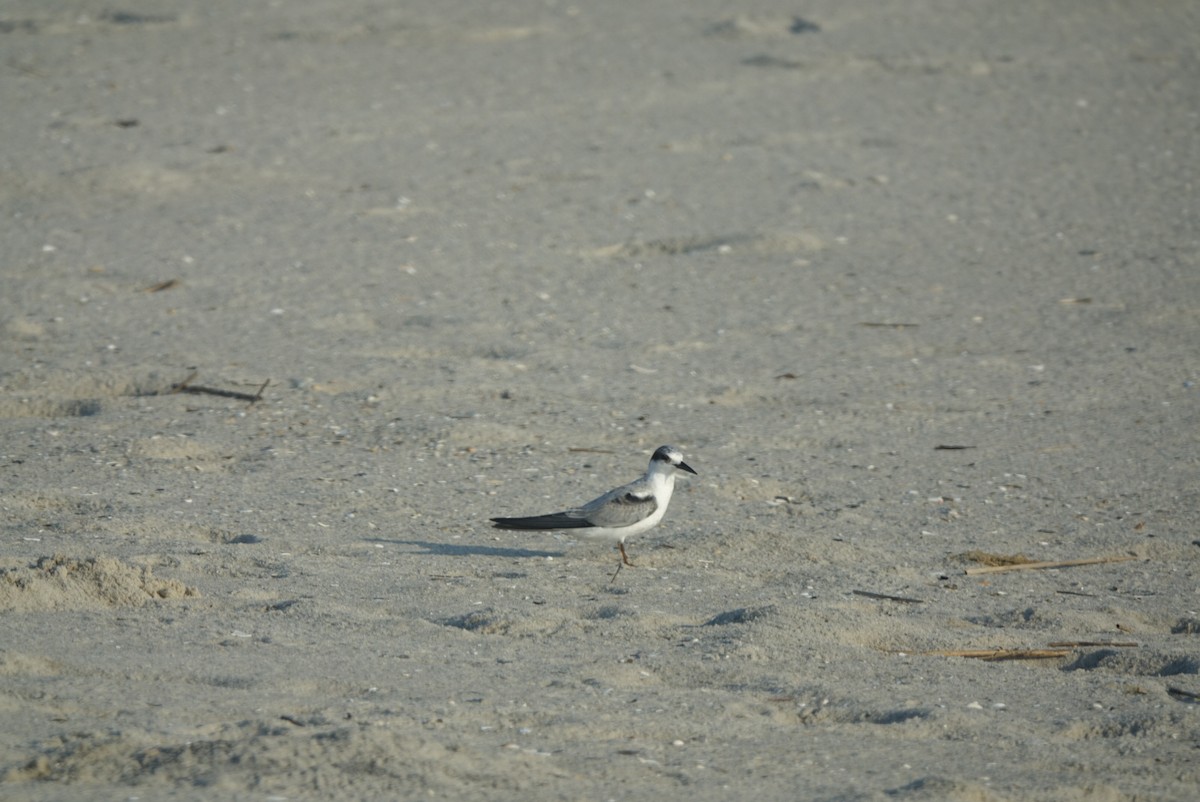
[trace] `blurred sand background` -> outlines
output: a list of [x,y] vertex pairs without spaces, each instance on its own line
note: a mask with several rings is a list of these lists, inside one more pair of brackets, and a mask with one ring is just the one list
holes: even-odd
[[[5,0],[0,7],[0,790],[2,799],[421,799],[1192,800],[1200,783],[1200,492],[1197,481],[1200,434],[1200,4],[1165,2],[654,2],[122,2]],[[681,481],[664,524],[628,545],[637,567],[611,578],[616,551],[561,535],[493,531],[487,517],[547,512],[636,477],[662,443],[678,444],[700,476]],[[1032,560],[1133,559],[1057,568],[967,575],[966,570],[1014,554]],[[961,651],[1011,650],[988,662]]]

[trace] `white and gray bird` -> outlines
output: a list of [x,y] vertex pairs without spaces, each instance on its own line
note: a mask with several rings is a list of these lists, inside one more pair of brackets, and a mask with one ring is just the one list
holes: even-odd
[[651,457],[646,473],[635,481],[614,489],[579,507],[556,513],[522,518],[491,518],[496,528],[515,530],[575,530],[579,535],[617,541],[623,564],[633,567],[623,547],[626,538],[649,530],[662,520],[673,493],[677,471],[696,472],[684,462],[682,453],[676,447],[665,445],[658,448]]

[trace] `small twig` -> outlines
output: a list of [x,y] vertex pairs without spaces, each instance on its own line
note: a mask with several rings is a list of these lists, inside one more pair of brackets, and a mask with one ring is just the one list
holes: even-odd
[[1170,695],[1182,697],[1191,701],[1200,702],[1200,693],[1194,692],[1171,686],[1167,686],[1167,691]]
[[171,385],[170,392],[174,394],[181,393],[204,394],[247,401],[252,404],[262,400],[263,393],[269,384],[269,379],[264,382],[254,394],[237,391],[193,385],[189,383],[198,375],[194,370],[190,375],[181,382]]
[[171,289],[179,285],[180,281],[178,279],[172,278],[144,288],[142,291],[146,293],[155,293]]
[[934,450],[967,450],[977,448],[977,446],[971,445],[938,444],[934,446]]
[[1025,659],[1051,659],[1069,656],[1071,649],[1057,648],[1055,649],[981,649],[939,650],[919,652],[919,654],[934,656],[961,657],[995,661]]
[[885,322],[863,321],[858,324],[863,327],[874,328],[885,328],[902,329],[919,327],[920,324],[915,323],[895,322]]
[[1002,648],[988,649],[967,649],[935,650],[920,652],[906,652],[932,656],[960,657],[994,661],[1026,659],[1050,659],[1068,657],[1074,648],[1089,647],[1136,648],[1139,644],[1132,642],[1084,641],[1057,641],[1047,644],[1047,648],[1015,649]]
[[176,384],[171,385],[171,393],[177,393],[186,389],[194,378],[198,375],[198,371],[193,371],[183,380]]
[[977,575],[1019,570],[1043,569],[1120,562],[1137,559],[1131,555],[1115,556],[1070,560],[1032,562],[1008,565],[985,566],[964,569],[967,575]]
[[868,591],[854,589],[851,593],[861,596],[873,599],[913,604],[920,603],[924,603],[924,600],[879,593]]
[[977,563],[990,566],[1003,565],[1025,564],[1035,562],[1022,554],[1004,555],[977,550],[971,550],[958,556],[969,562]]
[[585,447],[568,447],[568,452],[573,453],[586,453],[609,454],[615,453],[613,450]]

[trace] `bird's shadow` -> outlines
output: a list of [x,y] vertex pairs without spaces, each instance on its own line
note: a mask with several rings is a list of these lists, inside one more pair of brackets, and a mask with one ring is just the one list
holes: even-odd
[[445,556],[486,556],[512,558],[536,558],[563,557],[565,552],[500,547],[472,544],[452,544],[413,540],[403,540],[383,538],[366,538],[367,542],[388,544],[400,546],[411,546],[423,551],[409,553]]

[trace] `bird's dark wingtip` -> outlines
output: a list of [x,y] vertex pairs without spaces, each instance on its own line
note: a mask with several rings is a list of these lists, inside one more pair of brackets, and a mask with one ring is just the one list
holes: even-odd
[[549,530],[583,528],[593,526],[587,520],[564,512],[547,515],[517,518],[491,518],[495,528],[519,530]]

